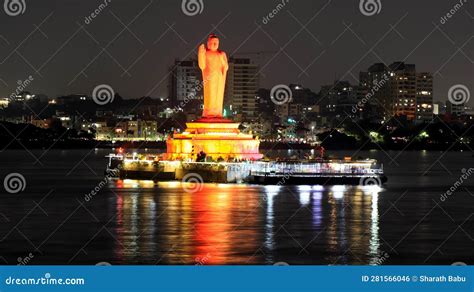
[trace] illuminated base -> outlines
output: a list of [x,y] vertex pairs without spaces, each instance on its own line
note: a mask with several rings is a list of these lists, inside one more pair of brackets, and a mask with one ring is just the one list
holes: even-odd
[[220,117],[202,117],[195,121],[195,123],[233,123],[232,120],[227,119]]
[[194,122],[186,123],[187,127],[185,132],[173,135],[173,138],[167,139],[167,148],[166,159],[172,160],[183,159],[190,159],[195,160],[198,153],[202,151],[214,160],[222,159],[227,161],[235,159],[252,160],[262,159],[263,155],[259,153],[259,140],[254,138],[249,134],[242,134],[238,128],[240,123],[234,123],[229,120],[215,118],[202,118]]

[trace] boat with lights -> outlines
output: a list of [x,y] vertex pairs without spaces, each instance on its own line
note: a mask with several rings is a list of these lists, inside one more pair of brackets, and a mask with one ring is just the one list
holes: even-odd
[[185,181],[188,176],[193,175],[203,182],[228,183],[242,183],[276,185],[304,184],[309,185],[376,185],[380,186],[386,182],[387,178],[384,174],[383,165],[374,159],[352,160],[347,157],[341,160],[333,159],[263,161],[237,161],[233,162],[217,161],[203,161],[163,160],[161,155],[155,154],[120,153],[108,155],[109,160],[106,174],[123,179],[139,179],[159,181],[169,181],[178,180]]
[[281,185],[293,184],[298,185],[302,184],[319,185],[376,185],[380,186],[387,182],[387,178],[384,174],[383,169],[383,165],[376,160],[372,159],[358,160],[353,161],[347,158],[343,160],[329,160],[287,161],[266,162],[252,170],[248,178],[249,182],[258,184]]

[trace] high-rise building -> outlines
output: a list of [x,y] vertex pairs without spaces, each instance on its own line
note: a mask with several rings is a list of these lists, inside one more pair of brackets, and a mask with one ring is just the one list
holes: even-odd
[[227,75],[225,95],[225,104],[232,107],[232,112],[236,114],[237,120],[251,120],[257,117],[258,107],[256,96],[257,91],[259,87],[259,67],[257,64],[253,64],[249,58],[230,58],[229,63],[229,69]]
[[448,99],[448,101],[446,101],[446,113],[450,114],[451,116],[458,117],[463,116],[465,113],[465,104],[455,104],[451,103]]
[[[408,121],[419,122],[431,122],[433,113],[433,78],[431,73],[425,72],[417,73],[416,68],[414,64],[406,64],[403,62],[395,62],[387,66],[381,63],[375,64],[369,67],[368,72],[360,72],[360,83],[361,87],[365,87],[369,92],[373,92],[373,97],[369,102],[376,103],[383,108],[385,120],[394,116],[404,116]],[[388,82],[381,82],[383,78],[388,78]],[[377,86],[377,84],[382,84],[382,86]]]
[[322,86],[319,94],[320,98],[321,112],[324,116],[332,118],[337,118],[340,120],[345,119],[348,115],[351,119],[355,117],[355,113],[352,112],[352,107],[356,105],[357,101],[357,92],[354,86],[348,81],[336,81],[331,85],[326,85]]
[[[225,103],[225,108],[231,108],[235,114],[234,118],[238,120],[251,120],[257,116],[258,108],[256,97],[256,93],[259,87],[259,69],[258,65],[252,63],[250,58],[229,58],[229,69],[227,75],[224,101]],[[192,100],[203,100],[203,89],[202,74],[199,68],[196,60],[187,60],[183,61],[177,60],[171,70],[170,88],[169,93],[174,105],[180,107],[188,104]]]
[[417,73],[416,86],[416,122],[428,123],[432,121],[433,117],[433,77],[431,73],[427,72],[421,72]]
[[378,115],[380,119],[387,118],[393,116],[393,105],[394,103],[391,96],[390,77],[389,70],[383,63],[376,63],[369,67],[367,72],[360,72],[359,77],[358,97],[364,102],[362,106],[364,113],[369,109],[381,109]]
[[394,116],[405,116],[407,120],[414,121],[416,116],[416,83],[417,79],[415,65],[413,64],[406,64],[402,62],[395,62],[389,65],[391,80],[390,79],[391,94],[390,98],[394,103],[392,107]]
[[170,97],[174,105],[178,104],[184,101],[188,101],[192,99],[202,99],[203,89],[203,85],[201,79],[201,72],[199,68],[196,60],[176,60],[171,70],[170,86],[169,91]]

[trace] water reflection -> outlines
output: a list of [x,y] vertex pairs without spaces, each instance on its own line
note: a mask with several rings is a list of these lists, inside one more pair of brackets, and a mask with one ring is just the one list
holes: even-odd
[[126,263],[173,264],[202,264],[211,265],[234,264],[270,264],[281,260],[293,264],[368,264],[376,262],[380,254],[378,197],[382,190],[347,186],[262,186],[205,184],[199,192],[186,193],[179,182],[159,183],[125,180],[116,182],[112,188],[116,195],[115,257],[118,262]]
[[309,205],[310,201],[310,192],[309,192],[303,191],[305,192],[300,192],[299,197],[300,202],[302,206],[306,206]]
[[379,228],[379,223],[378,200],[378,196],[379,196],[378,192],[372,191],[370,196],[372,200],[371,209],[371,226],[370,231],[371,229],[370,248],[370,264],[376,264],[379,260],[380,255],[381,251],[380,251]]
[[[264,234],[265,234],[264,238],[264,244],[267,251],[271,251],[274,250],[274,240],[273,236],[274,224],[273,201],[275,196],[277,196],[279,191],[282,187],[280,186],[264,186],[265,193],[263,198],[266,202],[266,210]],[[274,262],[272,254],[269,252],[267,252],[266,263],[270,263]]]
[[[329,258],[330,264],[346,264],[348,259],[348,253],[350,250],[346,238],[346,223],[345,212],[347,207],[344,202],[344,195],[346,190],[345,186],[338,185],[330,187],[329,196],[329,209],[328,236],[327,241],[328,247],[332,254]],[[343,251],[343,253],[338,253],[338,251]]]
[[142,254],[150,254],[154,252],[156,248],[156,242],[155,237],[156,225],[148,223],[155,221],[156,215],[156,204],[151,196],[142,196],[138,193],[130,193],[126,195],[117,196],[116,215],[117,226],[116,231],[116,237],[117,241],[115,252],[120,261],[128,262],[136,260]]
[[195,242],[194,251],[195,258],[200,259],[204,257],[209,257],[208,264],[226,264],[226,257],[232,250],[231,231],[233,227],[231,221],[230,198],[231,194],[226,193],[202,192],[193,196],[193,201],[192,206],[194,227],[193,232],[193,241]]
[[313,217],[313,225],[316,230],[320,230],[321,229],[323,216],[322,210],[322,203],[323,193],[320,191],[318,191],[313,193],[313,203],[312,208],[313,214],[312,219]]

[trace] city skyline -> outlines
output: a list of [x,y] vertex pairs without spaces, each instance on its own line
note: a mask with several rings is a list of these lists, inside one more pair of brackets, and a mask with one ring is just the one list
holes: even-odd
[[[145,266],[175,266],[179,270],[206,265],[250,266],[254,269],[284,269],[270,283],[281,282],[276,289],[294,291],[304,286],[288,277],[295,266],[319,266],[341,276],[329,286],[310,278],[311,286],[335,291],[357,275],[357,286],[379,291],[384,283],[396,289],[419,286],[430,292],[437,285],[451,291],[474,283],[461,269],[473,263],[474,221],[474,127],[472,21],[474,13],[466,0],[428,1],[355,0],[351,1],[321,0],[224,1],[210,0],[42,0],[5,0],[0,15],[0,193],[0,263],[6,270],[1,286],[32,288],[37,275],[56,288],[61,284],[56,276],[65,276],[69,266],[110,266],[148,270]],[[100,276],[114,267],[96,267],[93,276],[74,273],[75,279],[89,291],[98,280],[116,283],[118,278]],[[249,283],[243,274],[240,281],[203,282],[208,292]],[[178,288],[182,281],[194,291],[203,278],[197,275],[163,288]],[[143,290],[143,281],[130,274],[119,281],[133,283],[133,291]],[[246,290],[275,291],[261,276],[258,284]],[[394,271],[407,265],[424,267],[424,272]],[[65,271],[50,271],[50,265],[62,265]],[[346,269],[357,265],[362,277]],[[17,282],[29,270],[34,276]],[[9,267],[24,266],[9,275]],[[445,276],[432,269],[445,268]]]
[[[430,13],[424,13],[423,8],[428,2],[424,1],[391,7],[392,3],[384,3],[380,13],[370,17],[362,15],[356,2],[343,4],[332,1],[321,1],[314,5],[301,2],[286,2],[271,19],[267,15],[275,9],[270,3],[244,4],[232,8],[232,12],[226,14],[225,4],[207,0],[202,13],[192,17],[184,15],[178,2],[138,1],[134,12],[124,1],[110,1],[95,18],[88,17],[101,2],[78,6],[77,0],[64,4],[50,0],[51,5],[40,6],[36,3],[28,3],[28,8],[22,16],[0,18],[3,27],[13,28],[0,33],[4,44],[0,48],[2,62],[0,93],[4,98],[16,90],[17,80],[25,80],[31,75],[34,79],[26,90],[37,93],[43,93],[51,97],[78,93],[90,95],[94,87],[103,83],[111,85],[117,93],[130,99],[143,96],[168,97],[169,68],[176,59],[194,58],[196,48],[210,32],[218,33],[225,42],[224,49],[236,57],[248,56],[261,66],[260,87],[269,88],[277,84],[301,84],[316,93],[324,85],[332,83],[335,79],[346,80],[355,85],[358,81],[358,72],[366,70],[372,64],[382,62],[389,64],[396,61],[416,64],[419,71],[432,72],[434,79],[434,101],[446,101],[449,87],[455,84],[463,84],[472,89],[471,37],[465,27],[469,25],[473,14],[467,5],[446,21],[441,19],[458,2],[430,3]],[[192,33],[185,28],[191,26],[201,34]],[[201,20],[205,17],[212,20],[207,23]],[[251,55],[238,55],[247,52]]]

